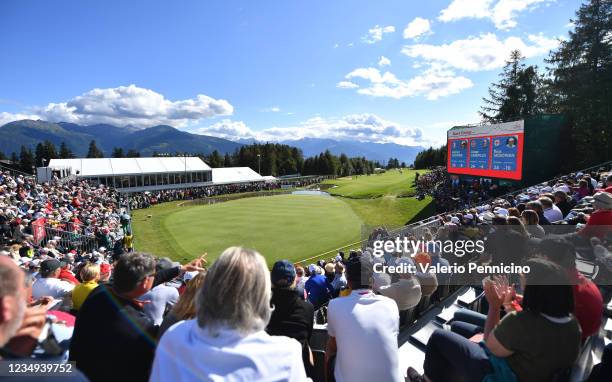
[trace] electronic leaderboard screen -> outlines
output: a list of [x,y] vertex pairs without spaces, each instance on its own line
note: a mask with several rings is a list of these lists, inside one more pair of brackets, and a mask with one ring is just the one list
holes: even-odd
[[524,120],[511,122],[478,126],[455,127],[449,130],[447,136],[448,158],[447,167],[449,173],[517,180],[521,180],[522,174],[523,151],[524,141]]

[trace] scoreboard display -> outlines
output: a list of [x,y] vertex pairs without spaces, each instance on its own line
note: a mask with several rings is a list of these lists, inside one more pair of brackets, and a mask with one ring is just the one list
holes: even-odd
[[522,174],[524,135],[524,120],[511,122],[478,126],[455,127],[448,131],[447,141],[448,155],[447,169],[448,173],[517,180],[521,180]]

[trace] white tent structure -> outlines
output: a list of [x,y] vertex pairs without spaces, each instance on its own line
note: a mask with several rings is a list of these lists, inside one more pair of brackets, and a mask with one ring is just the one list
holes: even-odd
[[212,168],[212,176],[213,184],[218,185],[239,183],[262,182],[266,179],[250,168],[248,167],[231,167],[227,168]]
[[212,185],[212,169],[198,157],[148,157],[144,158],[88,158],[66,159],[51,159],[48,166],[59,177],[71,176],[114,187],[121,191],[139,191],[194,187]]
[[72,177],[88,180],[94,183],[117,188],[121,192],[133,192],[180,188],[201,187],[218,185],[272,181],[271,177],[263,177],[249,167],[211,168],[198,157],[147,157],[145,158],[88,158],[66,159],[51,159],[47,168],[39,168],[39,181],[47,181],[49,177],[47,174],[52,174],[61,178]]

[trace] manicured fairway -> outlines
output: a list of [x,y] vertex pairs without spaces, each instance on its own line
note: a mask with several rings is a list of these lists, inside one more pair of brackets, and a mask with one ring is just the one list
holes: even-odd
[[188,260],[208,251],[210,260],[216,258],[221,251],[231,245],[243,245],[257,249],[267,258],[270,266],[277,259],[285,258],[297,261],[331,251],[326,257],[333,256],[333,250],[361,240],[362,228],[373,228],[378,225],[396,229],[417,217],[424,218],[430,213],[431,197],[420,201],[412,197],[415,171],[407,170],[392,170],[384,174],[342,178],[326,181],[331,196],[303,195],[285,195],[250,197],[211,205],[196,205],[178,202],[165,203],[152,208],[133,212],[133,222],[136,249],[182,261]]
[[335,186],[326,190],[332,194],[346,201],[367,226],[385,226],[389,228],[400,227],[419,215],[422,219],[433,212],[430,196],[420,201],[413,197],[414,191],[413,185],[416,171],[404,169],[400,170],[391,170],[381,174],[367,176],[363,175],[329,180],[323,183]]
[[412,187],[416,171],[404,169],[402,170],[390,170],[382,174],[369,175],[362,175],[335,179],[326,181],[325,183],[337,186],[328,190],[333,195],[354,198],[374,198],[383,196],[402,195],[406,195]]
[[304,195],[279,195],[273,196],[246,198],[210,205],[182,205],[178,203],[167,203],[150,209],[135,211],[133,219],[137,250],[153,253],[158,256],[167,256],[180,261],[192,258],[206,251],[212,261],[222,250],[231,245],[241,245],[257,249],[267,258],[270,266],[277,259],[284,258],[294,260],[299,260],[325,252],[359,240],[362,221],[349,205],[341,199],[328,196]]

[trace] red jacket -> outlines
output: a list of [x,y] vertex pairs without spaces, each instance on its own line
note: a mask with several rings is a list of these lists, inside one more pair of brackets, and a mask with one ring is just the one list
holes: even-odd
[[64,268],[63,267],[58,277],[61,280],[63,280],[71,283],[75,285],[79,285],[79,281],[76,278],[72,272]]
[[576,271],[575,276],[576,283],[573,287],[573,291],[575,304],[574,313],[579,323],[582,330],[582,338],[584,339],[598,332],[601,322],[603,311],[603,298],[597,286],[590,280],[586,279],[583,275]]
[[612,210],[597,210],[591,214],[587,222],[585,227],[580,230],[579,233],[582,236],[590,238],[591,237],[597,237],[603,239],[608,233],[612,232]]

